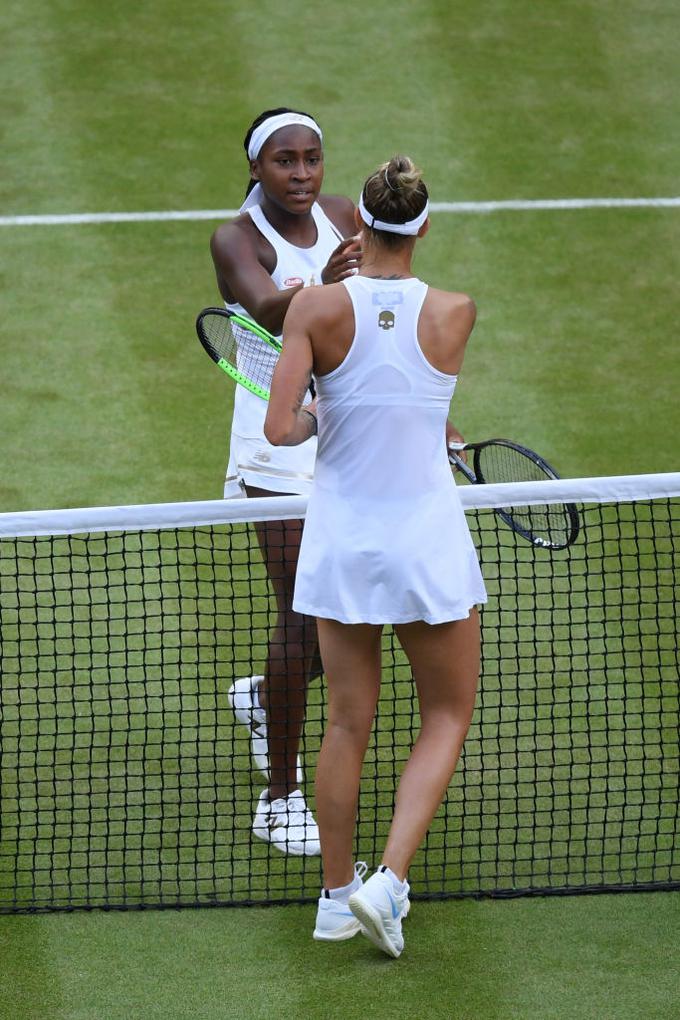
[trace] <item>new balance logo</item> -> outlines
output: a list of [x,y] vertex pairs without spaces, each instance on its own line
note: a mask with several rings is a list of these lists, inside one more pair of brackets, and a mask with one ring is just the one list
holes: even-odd
[[281,828],[285,828],[287,821],[282,815],[278,814],[270,814],[267,820],[267,824],[270,830]]

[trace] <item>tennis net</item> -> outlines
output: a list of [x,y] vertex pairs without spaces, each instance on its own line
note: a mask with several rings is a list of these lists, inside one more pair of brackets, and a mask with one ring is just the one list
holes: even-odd
[[[235,723],[226,696],[233,679],[262,673],[276,610],[255,534],[254,522],[302,518],[304,498],[274,498],[0,515],[0,912],[92,908],[131,908],[297,902],[317,899],[320,880],[320,858],[285,856],[251,834],[254,807],[265,782],[252,767],[248,735]],[[483,669],[477,707],[460,766],[408,877],[415,897],[500,896],[680,888],[678,572],[680,474],[460,488],[489,593],[483,613]],[[419,727],[409,666],[388,629],[379,715],[364,766],[356,857],[376,861],[392,814],[394,786]],[[579,527],[574,543],[558,552],[532,545],[509,529],[493,508],[546,502],[575,503]],[[317,677],[309,689],[302,751],[308,800],[313,807],[313,773],[324,722],[324,687]]]

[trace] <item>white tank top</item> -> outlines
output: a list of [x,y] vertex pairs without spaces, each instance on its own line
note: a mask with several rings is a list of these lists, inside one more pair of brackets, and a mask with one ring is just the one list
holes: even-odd
[[[260,206],[253,206],[247,210],[257,228],[273,247],[276,254],[276,266],[270,275],[277,289],[282,290],[298,286],[302,283],[305,287],[321,284],[321,273],[334,249],[343,237],[326,215],[318,203],[314,203],[311,211],[317,228],[317,240],[311,248],[299,248],[284,239],[272,226],[266,218]],[[267,403],[241,386],[237,386],[234,399],[234,413],[232,431],[243,438],[262,438]],[[228,304],[227,309],[252,319],[248,312],[238,303]]]
[[332,489],[340,499],[347,496],[372,504],[374,500],[411,499],[453,483],[445,445],[445,425],[457,378],[439,371],[428,362],[417,340],[418,319],[428,286],[414,277],[403,281],[386,281],[357,276],[343,281],[353,304],[355,325],[352,346],[339,367],[317,380],[319,426],[316,483],[320,489]]
[[416,327],[428,287],[417,279],[385,281],[356,276],[344,281],[354,309],[354,339],[345,359],[335,370],[317,379],[319,434],[316,466],[300,550],[293,606],[297,612],[352,623],[397,623],[420,620],[435,624],[467,617],[472,606],[487,599],[481,573],[448,460],[444,428],[457,377],[440,372],[429,363],[418,342]]

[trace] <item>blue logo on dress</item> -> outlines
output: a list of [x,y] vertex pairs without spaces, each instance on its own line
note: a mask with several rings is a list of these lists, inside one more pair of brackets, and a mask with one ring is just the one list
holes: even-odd
[[393,291],[381,291],[372,293],[372,301],[373,305],[378,305],[384,308],[389,308],[394,307],[403,303],[404,296],[402,291],[397,290]]

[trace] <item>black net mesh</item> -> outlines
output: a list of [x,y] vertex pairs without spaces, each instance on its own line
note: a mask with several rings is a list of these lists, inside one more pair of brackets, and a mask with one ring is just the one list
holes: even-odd
[[[235,678],[262,673],[277,611],[252,524],[230,524],[165,530],[0,540],[0,796],[0,911],[292,902],[318,897],[321,858],[285,855],[252,835],[253,810],[266,781],[252,766],[248,734],[235,722],[226,694]],[[579,505],[580,534],[573,546],[557,553],[534,547],[510,531],[492,510],[467,513],[490,596],[483,613],[483,671],[475,715],[457,774],[408,875],[415,897],[502,895],[680,887],[678,624],[678,500]],[[408,666],[390,631],[386,633],[381,705],[363,774],[356,856],[377,863],[392,812],[395,783],[418,730],[418,712]],[[313,809],[313,774],[324,721],[323,685],[317,677],[309,688],[302,752],[307,800]]]

